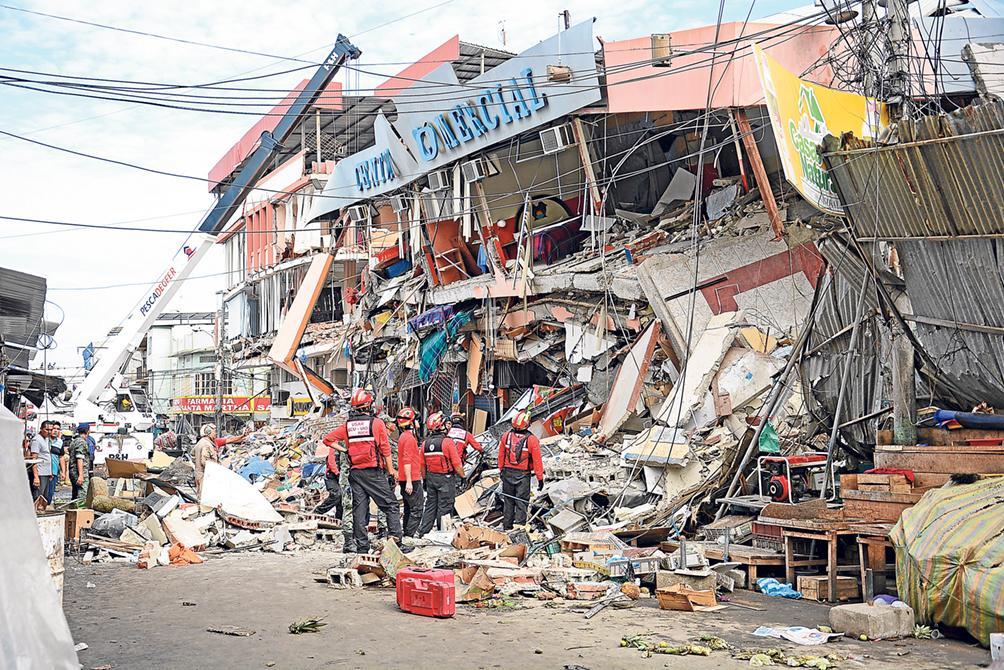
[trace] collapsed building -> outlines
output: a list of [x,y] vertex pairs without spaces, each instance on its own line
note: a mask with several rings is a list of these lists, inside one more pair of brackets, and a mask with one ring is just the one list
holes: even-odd
[[[460,412],[490,457],[474,462],[456,510],[469,524],[438,544],[473,551],[486,545],[470,535],[490,536],[493,553],[462,558],[431,548],[414,561],[457,568],[471,588],[480,561],[518,558],[518,570],[555,543],[576,565],[537,565],[534,575],[501,573],[480,592],[540,581],[540,571],[602,561],[676,560],[674,572],[709,569],[708,559],[746,566],[749,584],[761,569],[781,569],[792,585],[831,602],[848,596],[837,573],[851,537],[862,561],[853,597],[881,593],[891,527],[926,491],[952,482],[951,475],[1004,473],[1001,443],[957,443],[944,427],[1004,429],[986,408],[1000,405],[998,291],[992,283],[1000,215],[1001,106],[987,95],[996,81],[975,67],[954,73],[952,90],[936,87],[958,112],[893,120],[885,103],[820,86],[848,78],[840,29],[818,23],[824,13],[799,23],[728,24],[593,46],[592,22],[581,23],[517,55],[452,39],[361,97],[329,86],[317,111],[224,234],[229,282],[224,308],[230,365],[271,378],[273,425],[256,434],[234,462],[278,510],[294,517],[283,529],[302,533],[331,522],[303,514],[320,496],[319,481],[303,492],[311,440],[339,422],[347,391],[360,385],[373,390],[380,411]],[[548,488],[532,506],[532,534],[511,538],[484,528],[498,521],[498,480],[490,465],[494,445],[517,410],[528,410],[545,453]],[[223,157],[210,176],[221,184],[246,155],[267,117]],[[215,542],[240,546],[226,524],[260,532],[233,515],[206,515]],[[285,547],[293,536],[273,534],[259,543]],[[715,586],[741,576],[700,574]],[[917,405],[948,409],[947,416],[918,409]],[[796,574],[824,565],[824,576]]]

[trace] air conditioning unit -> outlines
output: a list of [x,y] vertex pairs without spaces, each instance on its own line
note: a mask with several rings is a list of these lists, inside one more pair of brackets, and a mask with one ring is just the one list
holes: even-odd
[[461,164],[461,173],[465,182],[469,184],[483,180],[487,175],[487,171],[484,159],[480,158],[475,159]]
[[400,213],[406,211],[409,207],[409,201],[407,197],[403,195],[394,195],[390,197],[390,203],[392,210],[396,213]]
[[540,131],[539,135],[542,146],[542,150],[545,155],[559,152],[568,147],[576,144],[573,132],[570,124],[564,124]]
[[450,179],[449,172],[445,170],[440,170],[430,173],[428,176],[428,186],[431,191],[438,191],[450,188]]
[[651,58],[651,65],[654,67],[669,67],[672,62],[672,47],[670,34],[652,34],[650,38]]
[[354,205],[349,207],[347,211],[350,220],[354,223],[364,222],[369,219],[370,213],[370,208],[368,204],[366,205]]

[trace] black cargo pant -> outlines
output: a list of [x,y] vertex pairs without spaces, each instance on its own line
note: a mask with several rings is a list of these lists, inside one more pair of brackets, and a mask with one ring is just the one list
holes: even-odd
[[424,497],[422,480],[412,481],[412,494],[406,492],[406,482],[399,482],[399,486],[404,505],[403,520],[402,526],[404,535],[410,537],[416,537],[419,529],[423,513],[423,505]]
[[422,537],[433,529],[444,515],[451,514],[454,505],[456,478],[453,474],[444,474],[427,472],[425,482],[425,503],[420,526],[418,532]]
[[328,493],[327,498],[323,501],[314,509],[314,513],[319,514],[325,514],[333,508],[335,509],[335,518],[341,521],[343,514],[342,492],[339,480],[339,476],[328,472],[325,478],[325,486]]
[[371,498],[387,518],[389,535],[400,542],[402,534],[399,506],[391,488],[386,471],[380,468],[368,468],[362,469],[354,468],[349,471],[349,480],[352,496],[353,535],[357,552],[368,553],[370,545],[367,529],[369,518],[369,503]]
[[517,470],[505,467],[501,472],[503,500],[503,530],[510,530],[516,525],[526,524],[531,485],[531,472],[524,470]]

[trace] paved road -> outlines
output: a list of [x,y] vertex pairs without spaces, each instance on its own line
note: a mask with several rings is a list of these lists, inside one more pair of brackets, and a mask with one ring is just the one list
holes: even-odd
[[[668,641],[683,642],[706,633],[715,634],[740,647],[765,646],[765,640],[748,634],[758,625],[817,625],[826,621],[826,607],[815,603],[784,601],[741,591],[741,598],[766,609],[753,611],[731,607],[721,612],[700,614],[660,611],[651,599],[630,610],[606,610],[588,622],[580,614],[530,601],[533,608],[519,611],[478,610],[462,605],[452,620],[433,620],[401,613],[396,607],[392,590],[372,587],[339,592],[314,580],[329,563],[323,551],[296,555],[248,554],[211,559],[203,565],[140,570],[129,564],[82,565],[68,557],[64,606],[75,639],[90,646],[79,654],[84,669],[110,664],[114,670],[148,668],[198,670],[204,668],[275,668],[279,670],[317,668],[536,668],[560,670],[567,665],[599,670],[630,668],[740,669],[749,666],[721,651],[708,658],[662,656],[643,658],[638,650],[619,648],[622,635],[650,632]],[[958,642],[909,640],[872,643],[845,640],[828,644],[824,650],[850,657],[841,668],[914,669],[972,668],[990,659],[987,651]],[[329,623],[319,634],[289,635],[287,625],[306,616],[324,616]],[[208,626],[236,625],[256,632],[251,637],[235,637],[206,632]],[[788,643],[768,644],[790,651],[815,651]]]

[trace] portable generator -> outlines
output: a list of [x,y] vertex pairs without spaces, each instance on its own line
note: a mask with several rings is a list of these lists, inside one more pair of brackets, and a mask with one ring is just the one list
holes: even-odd
[[817,494],[822,489],[825,479],[825,466],[828,455],[822,451],[788,456],[761,456],[758,460],[758,477],[759,493],[761,497],[768,497],[774,502],[782,502],[793,503],[813,493]]

